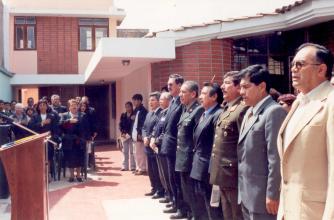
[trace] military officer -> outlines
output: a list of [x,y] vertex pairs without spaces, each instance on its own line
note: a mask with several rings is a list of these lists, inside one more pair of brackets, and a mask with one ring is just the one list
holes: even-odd
[[[198,97],[199,87],[197,83],[193,81],[185,81],[181,88],[180,97],[181,102],[184,106],[183,112],[178,123],[177,145],[176,156],[176,161],[175,170],[179,173],[181,181],[181,186],[183,198],[185,202],[185,208],[188,213],[188,217],[192,215],[188,212],[190,212],[189,205],[193,214],[197,207],[193,206],[194,202],[194,193],[192,183],[189,175],[191,170],[192,164],[194,144],[193,139],[193,132],[195,127],[204,111],[204,110],[200,105],[197,99]],[[182,219],[186,213],[179,213],[178,216],[173,216],[174,218],[178,217]]]
[[242,218],[242,212],[237,200],[238,175],[237,164],[237,144],[239,136],[241,124],[245,113],[248,108],[243,103],[240,94],[240,78],[238,75],[238,71],[232,71],[225,74],[222,86],[221,86],[224,96],[224,104],[223,111],[218,118],[215,129],[215,138],[211,157],[210,178],[210,183],[214,185],[218,185],[220,190],[220,196],[224,217],[224,219],[238,220]]

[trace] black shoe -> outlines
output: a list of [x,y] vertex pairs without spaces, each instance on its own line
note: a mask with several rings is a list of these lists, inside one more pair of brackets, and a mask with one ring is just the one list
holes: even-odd
[[152,199],[159,199],[164,197],[164,195],[160,193],[159,195],[159,193],[155,193],[152,197]]
[[167,198],[159,200],[159,203],[169,203],[170,202],[169,199],[165,199]]
[[163,210],[163,213],[177,213],[177,209],[173,207],[173,208]]
[[130,169],[123,168],[119,171],[128,171]]
[[182,213],[182,212],[178,210],[176,214],[170,216],[170,219],[186,219],[187,217],[187,215]]
[[70,182],[74,182],[74,178],[72,177],[70,177],[68,181]]
[[168,203],[167,205],[166,203],[166,208],[170,208],[174,205],[172,203]]
[[77,181],[79,182],[83,182],[83,179],[81,177],[77,177]]
[[151,196],[155,195],[155,191],[152,190],[151,192],[143,194],[146,196]]

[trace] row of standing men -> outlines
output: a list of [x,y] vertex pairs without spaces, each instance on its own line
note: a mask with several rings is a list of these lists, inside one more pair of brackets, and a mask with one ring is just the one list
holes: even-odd
[[[299,95],[289,114],[269,95],[270,86],[270,74],[262,65],[250,66],[239,72],[226,72],[221,89],[216,83],[207,83],[200,91],[197,83],[193,81],[184,81],[182,76],[177,74],[170,75],[168,81],[168,93],[151,93],[149,99],[150,113],[142,105],[142,95],[136,94],[133,98],[135,108],[132,120],[129,114],[122,114],[120,125],[123,143],[132,139],[136,163],[136,173],[140,175],[146,171],[146,160],[152,189],[148,194],[156,198],[166,197],[159,202],[168,202],[165,213],[176,213],[169,217],[175,219],[271,219],[334,219],[332,199],[333,181],[329,179],[333,172],[333,158],[329,153],[333,151],[334,146],[328,131],[334,126],[327,122],[334,118],[328,112],[334,109],[330,99],[334,87],[330,83],[333,60],[331,52],[322,46],[308,43],[303,45],[298,49],[291,68],[293,84]],[[304,163],[310,163],[320,169],[310,174],[304,167],[312,167]],[[122,117],[129,116],[128,130],[124,130]],[[316,127],[322,135],[314,137]],[[302,105],[299,103],[304,99],[309,100]],[[313,154],[315,162],[309,162]],[[123,170],[129,169],[124,162]],[[322,182],[316,184],[317,178]],[[160,108],[158,103],[160,98]],[[286,152],[287,147],[290,151]]]

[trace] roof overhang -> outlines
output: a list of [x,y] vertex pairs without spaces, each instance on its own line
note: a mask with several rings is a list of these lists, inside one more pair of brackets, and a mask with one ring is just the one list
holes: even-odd
[[124,77],[134,71],[152,63],[175,59],[175,41],[171,39],[151,38],[102,38],[88,65],[85,72],[85,83],[97,83],[111,81]]
[[73,84],[78,85],[83,84],[85,83],[83,74],[16,74],[10,79],[10,84],[14,86],[17,85],[75,85]]
[[123,21],[126,15],[125,11],[122,9],[115,9],[95,10],[91,10],[59,9],[34,9],[14,8],[9,8],[9,14],[17,16],[47,16],[68,17],[83,17],[104,18],[114,18],[119,21]]
[[217,22],[199,27],[186,28],[186,29],[179,31],[168,30],[156,33],[156,37],[161,38],[174,38],[176,41],[176,46],[181,46],[200,41],[207,41],[213,39],[231,38],[236,39],[249,36],[254,36],[262,34],[271,33],[278,31],[284,31],[309,26],[334,19],[334,0],[311,0],[313,1],[308,1],[303,4],[288,11],[282,14],[270,14],[263,16],[227,21]]

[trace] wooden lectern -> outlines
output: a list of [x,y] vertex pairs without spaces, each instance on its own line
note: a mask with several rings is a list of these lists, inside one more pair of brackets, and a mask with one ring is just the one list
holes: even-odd
[[5,169],[11,196],[11,220],[48,220],[48,190],[46,160],[46,150],[44,141],[47,135],[47,134],[35,135],[3,146],[0,150],[0,156]]

